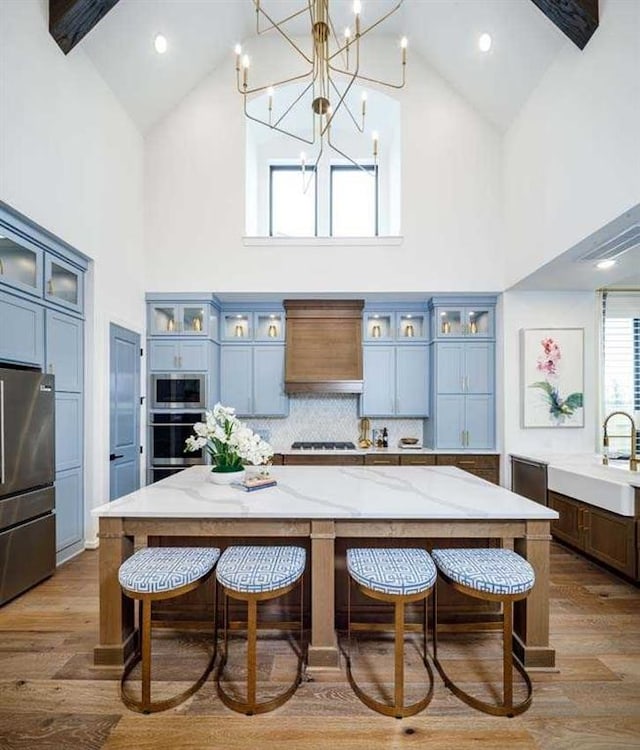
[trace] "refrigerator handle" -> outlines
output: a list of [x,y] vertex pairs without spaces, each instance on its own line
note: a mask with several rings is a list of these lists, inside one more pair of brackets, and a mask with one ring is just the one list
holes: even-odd
[[0,484],[5,484],[5,411],[4,388],[4,381],[0,379],[0,463]]

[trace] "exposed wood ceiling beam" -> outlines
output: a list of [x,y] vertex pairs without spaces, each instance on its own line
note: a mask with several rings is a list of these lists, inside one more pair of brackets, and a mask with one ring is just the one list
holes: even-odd
[[581,49],[583,49],[599,25],[599,15],[598,0],[532,0],[541,11]]
[[61,49],[66,54],[91,30],[119,0],[49,0],[49,31]]

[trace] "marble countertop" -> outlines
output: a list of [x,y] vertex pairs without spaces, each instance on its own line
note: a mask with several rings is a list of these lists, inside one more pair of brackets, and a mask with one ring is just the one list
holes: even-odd
[[508,519],[531,520],[551,520],[559,517],[555,511],[454,467],[418,466],[356,466],[352,467],[274,466],[270,473],[278,482],[277,486],[250,492],[210,483],[208,466],[195,466],[92,510],[92,514],[99,517],[160,518],[236,518],[259,519],[277,518],[320,519],[368,519],[501,520]]

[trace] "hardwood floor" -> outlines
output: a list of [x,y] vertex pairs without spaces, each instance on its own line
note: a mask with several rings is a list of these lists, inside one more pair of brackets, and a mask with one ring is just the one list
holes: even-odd
[[[225,709],[216,696],[212,679],[184,705],[163,713],[145,717],[125,710],[118,696],[118,671],[94,668],[91,651],[97,640],[97,552],[86,552],[61,568],[53,578],[0,609],[0,750],[186,750],[258,748],[262,750],[368,750],[412,748],[435,750],[499,749],[520,750],[611,750],[615,748],[640,748],[640,590],[555,544],[551,564],[551,641],[557,650],[558,672],[533,674],[534,696],[532,708],[522,716],[512,719],[491,718],[465,706],[446,690],[437,675],[434,700],[420,716],[399,720],[383,717],[366,709],[343,681],[307,680],[285,706],[269,714],[247,718]],[[493,633],[442,634],[441,653],[454,679],[465,681],[466,688],[480,691],[490,668],[498,676],[499,635]],[[156,684],[158,696],[178,691],[205,663],[206,638],[195,633],[159,632],[154,648],[158,664],[156,673],[167,681]],[[392,674],[384,636],[368,640],[363,633],[354,649],[354,666],[373,693],[377,684]],[[295,666],[288,644],[274,639],[260,659],[259,676],[279,685],[288,681]],[[418,695],[424,675],[412,640],[408,646],[408,692]],[[242,669],[239,640],[229,666],[236,673]],[[376,690],[381,695],[390,686],[381,683]]]

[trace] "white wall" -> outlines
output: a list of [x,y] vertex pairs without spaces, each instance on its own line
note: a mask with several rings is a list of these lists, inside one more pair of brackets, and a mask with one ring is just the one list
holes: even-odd
[[[497,371],[501,373],[503,397],[497,416],[504,454],[517,453],[524,455],[539,452],[548,453],[595,452],[598,433],[597,425],[599,409],[598,382],[598,330],[597,301],[595,292],[506,292],[502,298],[502,344],[497,353]],[[522,428],[522,403],[520,330],[531,328],[584,328],[584,428]],[[508,463],[502,470],[503,483],[509,486]]]
[[[418,58],[412,55],[407,88],[398,93],[402,114],[402,245],[381,247],[245,246],[242,241],[244,225],[245,131],[241,96],[235,91],[233,61],[214,71],[149,133],[145,141],[145,244],[149,262],[147,285],[155,290],[273,291],[326,292],[351,291],[488,291],[503,287],[501,231],[501,139],[499,133]],[[257,84],[259,66],[252,64],[251,75]],[[274,51],[268,59],[277,64]],[[376,64],[384,60],[382,50]]]
[[640,201],[640,3],[634,0],[601,0],[600,26],[583,51],[568,41],[523,108],[505,137],[505,212],[507,223],[507,283],[512,284],[574,245]]
[[[143,262],[142,138],[81,49],[76,49],[65,57],[48,33],[47,4],[41,0],[0,0],[0,198],[95,261],[89,277],[89,295],[93,286],[93,303],[88,312],[86,324],[86,424],[87,508],[108,501],[109,405],[109,321],[142,332],[144,324],[143,290],[145,286]],[[88,537],[93,536],[94,521],[87,516]]]

